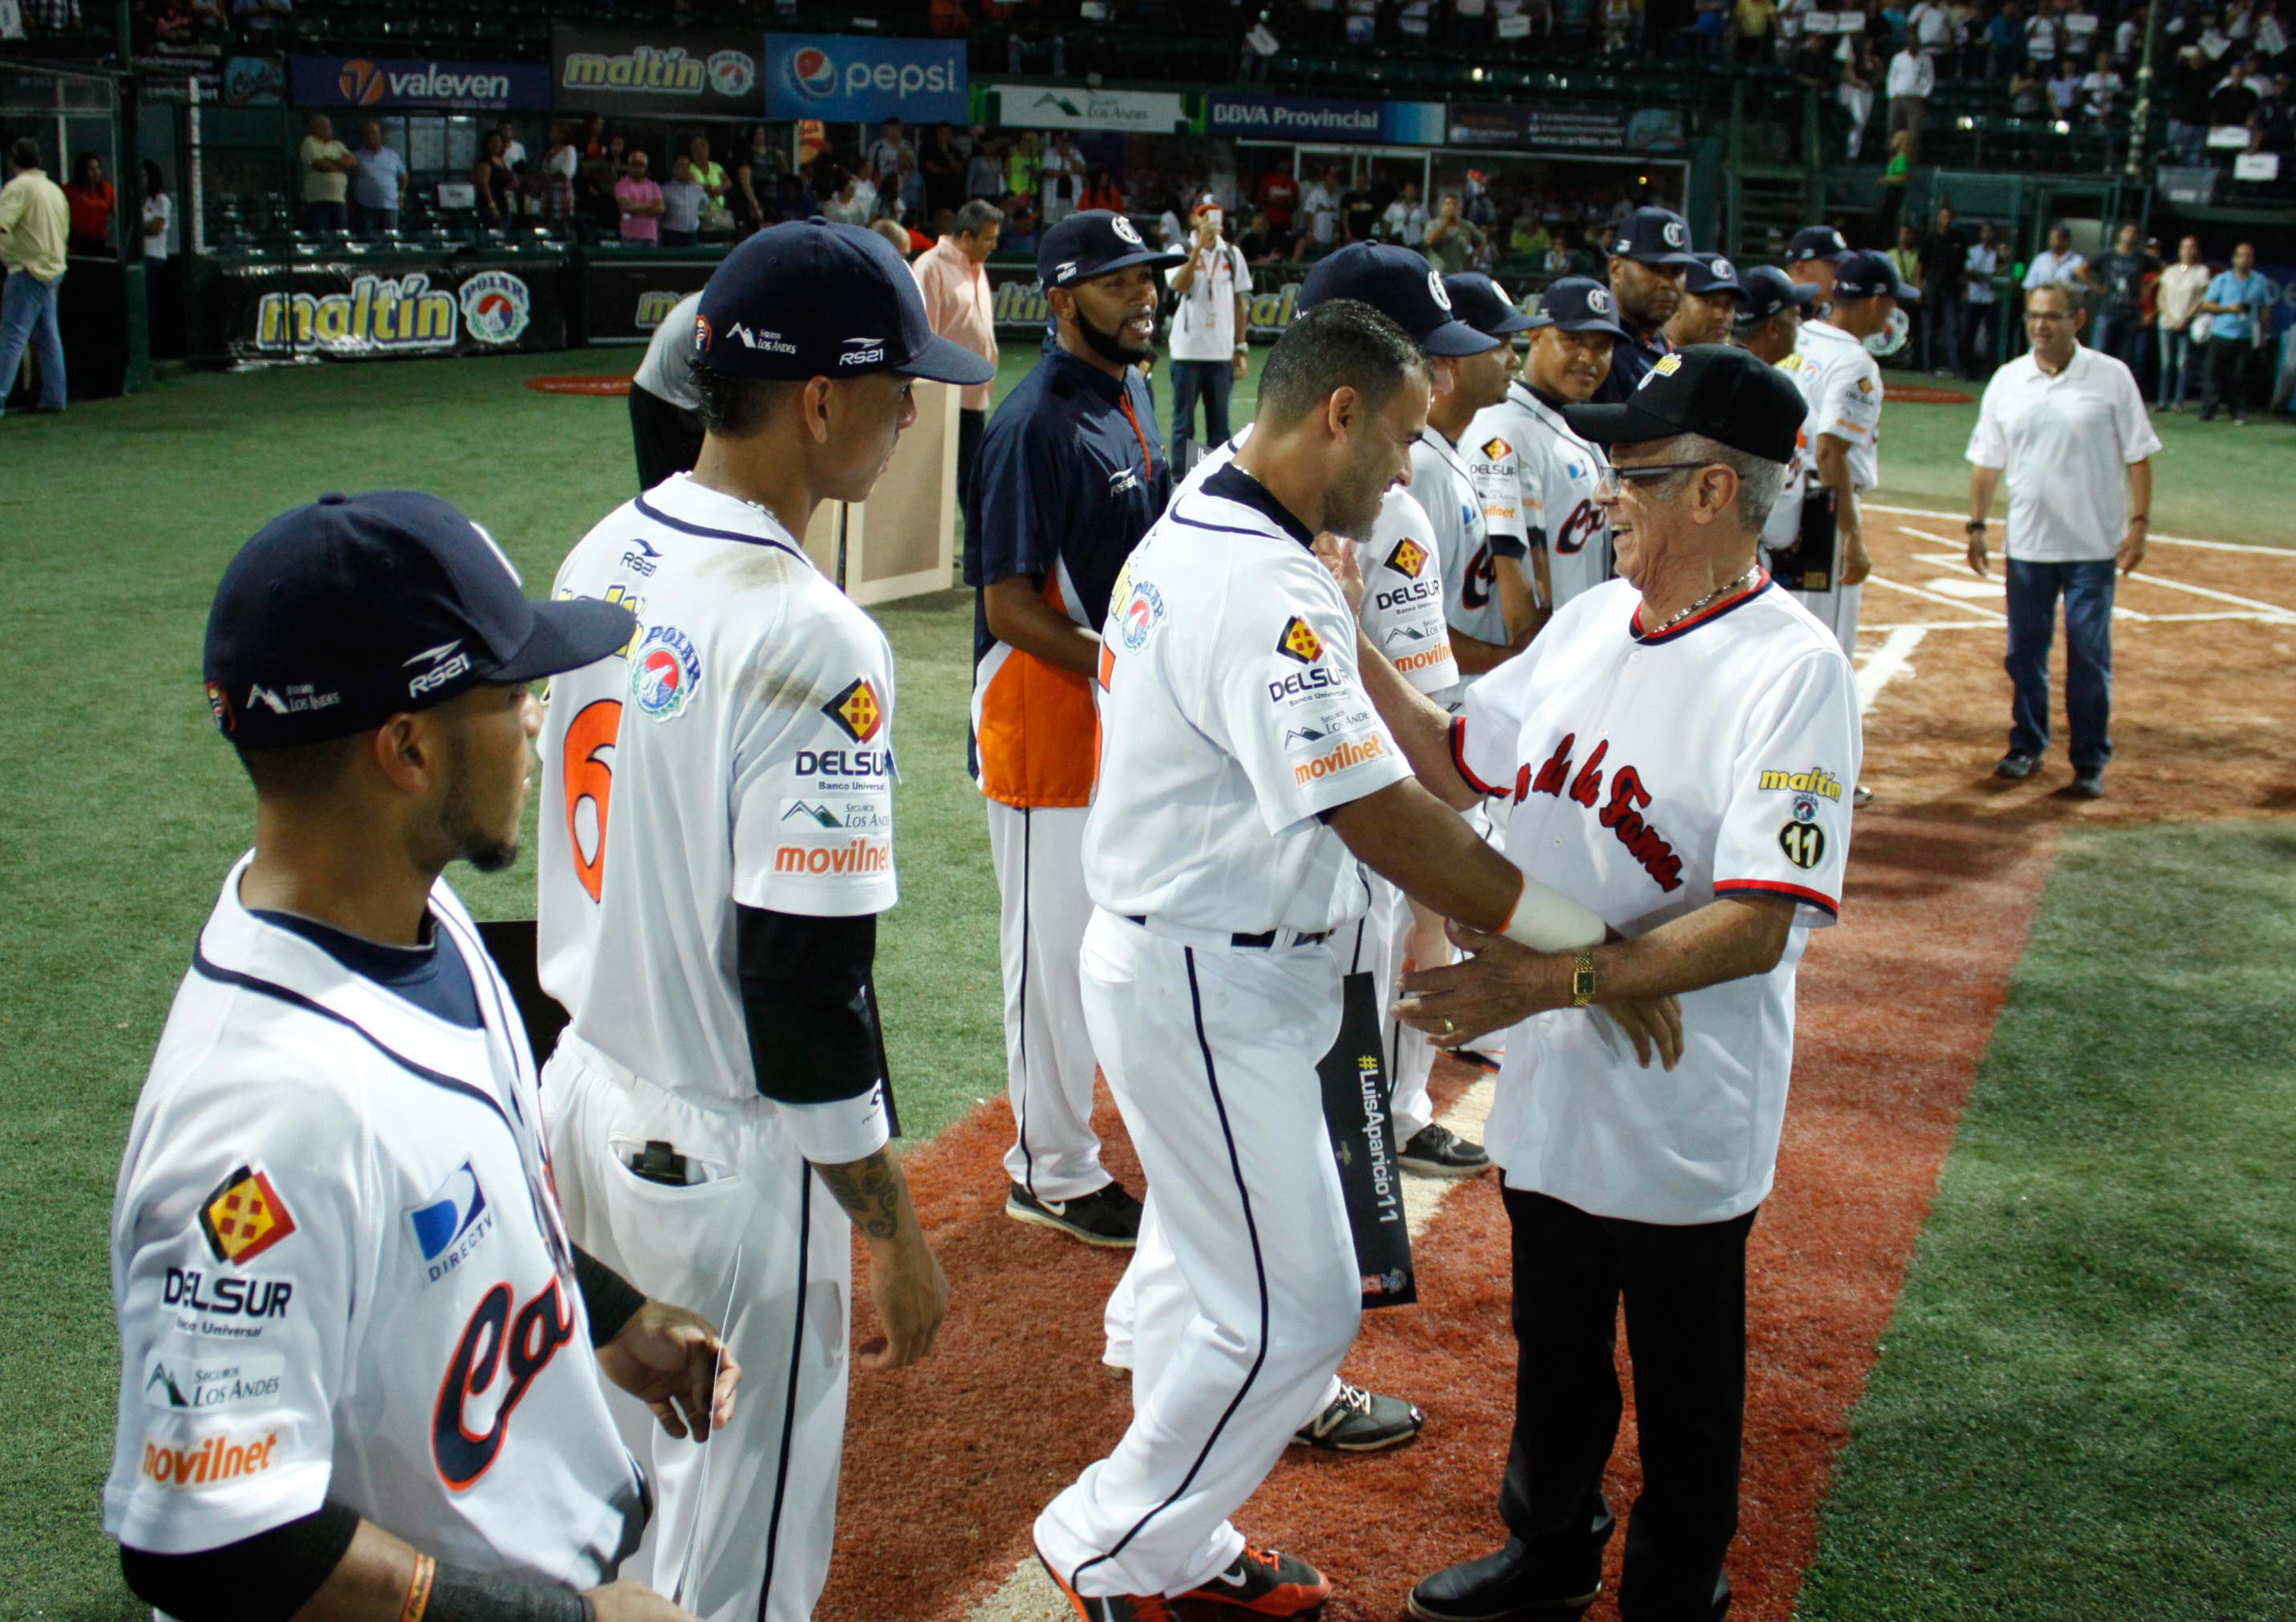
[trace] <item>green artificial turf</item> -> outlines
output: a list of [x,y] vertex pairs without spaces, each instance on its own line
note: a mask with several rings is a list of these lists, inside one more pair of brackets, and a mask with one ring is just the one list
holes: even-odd
[[2218,1622],[2296,1617],[2296,1409],[2290,1401],[2290,1338],[2296,1323],[2296,827],[2285,823],[2186,825],[2070,836],[1967,1108],[1929,1221],[1824,1507],[1819,1552],[1796,1612],[1808,1622],[2012,1618],[2020,1622]]

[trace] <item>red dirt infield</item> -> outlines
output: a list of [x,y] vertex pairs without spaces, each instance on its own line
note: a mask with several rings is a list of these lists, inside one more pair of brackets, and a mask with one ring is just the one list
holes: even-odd
[[582,396],[611,397],[626,397],[633,384],[633,378],[577,374],[535,377],[525,380],[525,387],[539,392]]
[[[2103,802],[2070,802],[2052,792],[2070,774],[2055,750],[2035,782],[1996,783],[2008,709],[1998,589],[1945,588],[1960,548],[1957,520],[1872,512],[1867,522],[1876,571],[1864,595],[1860,661],[1868,685],[1888,668],[1866,716],[1866,779],[1878,799],[1859,814],[1841,922],[1815,937],[1800,974],[1795,1077],[1775,1184],[1750,1241],[1748,1395],[1741,1530],[1729,1563],[1738,1617],[1784,1622],[1816,1543],[1818,1507],[1914,1249],[2065,823],[2121,823],[2296,811],[2296,555],[2156,543],[2144,572],[2121,584],[2116,635],[2116,755]],[[1006,1106],[995,1099],[909,1158],[914,1195],[952,1283],[951,1318],[929,1362],[898,1375],[855,1377],[835,1559],[821,1622],[963,1619],[1030,1557],[1029,1526],[1041,1505],[1112,1443],[1129,1417],[1129,1386],[1100,1364],[1102,1307],[1125,1253],[1093,1251],[1003,1216]],[[1513,1409],[1506,1226],[1488,1177],[1451,1191],[1420,1238],[1421,1306],[1368,1315],[1346,1370],[1357,1382],[1421,1402],[1430,1417],[1419,1442],[1388,1454],[1350,1458],[1292,1451],[1235,1519],[1251,1539],[1299,1552],[1332,1577],[1331,1622],[1392,1622],[1413,1580],[1503,1539],[1493,1505]],[[1623,1518],[1638,1482],[1631,1395],[1607,1490]],[[1138,1188],[1136,1165],[1104,1094],[1100,1120],[1114,1172]],[[1438,1076],[1439,1108],[1465,1086],[1469,1073],[1446,1061]],[[1614,1618],[1619,1537],[1595,1620]],[[856,1339],[873,1333],[863,1302]]]

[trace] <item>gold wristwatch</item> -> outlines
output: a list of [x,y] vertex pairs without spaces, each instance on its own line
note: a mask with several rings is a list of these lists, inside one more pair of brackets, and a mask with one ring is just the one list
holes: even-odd
[[1596,993],[1597,980],[1593,948],[1586,947],[1577,951],[1572,979],[1572,1007],[1585,1007],[1592,1002]]

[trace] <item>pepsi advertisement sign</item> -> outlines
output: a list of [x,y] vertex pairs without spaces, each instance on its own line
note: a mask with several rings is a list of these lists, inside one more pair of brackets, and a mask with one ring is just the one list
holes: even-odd
[[550,74],[537,64],[299,55],[291,58],[291,80],[294,105],[304,108],[440,109],[468,111],[541,110],[550,106]]
[[968,123],[971,116],[964,45],[959,41],[842,36],[801,36],[774,34],[767,36],[766,111],[767,118],[873,123],[895,116],[911,123]]

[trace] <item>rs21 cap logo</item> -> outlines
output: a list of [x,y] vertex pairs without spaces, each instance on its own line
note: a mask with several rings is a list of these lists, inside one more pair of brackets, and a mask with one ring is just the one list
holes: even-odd
[[865,677],[857,677],[820,709],[857,744],[867,744],[879,733],[885,719],[882,704],[873,684]]
[[1385,561],[1386,566],[1410,578],[1417,579],[1425,567],[1428,553],[1417,543],[1407,537],[1399,541]]
[[1324,648],[1319,636],[1304,619],[1295,615],[1287,618],[1279,635],[1276,646],[1277,652],[1303,664],[1315,663],[1320,657]]
[[243,1164],[226,1176],[202,1204],[198,1219],[211,1252],[218,1261],[236,1266],[249,1262],[286,1240],[297,1230],[295,1221],[265,1170]]

